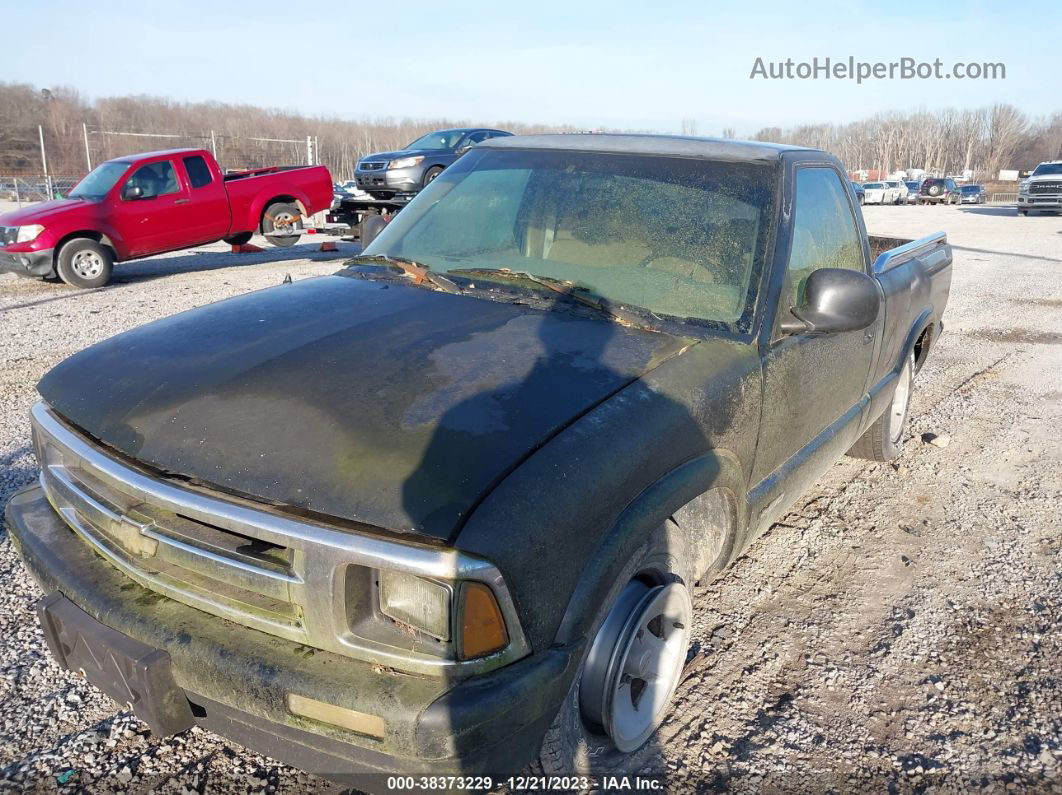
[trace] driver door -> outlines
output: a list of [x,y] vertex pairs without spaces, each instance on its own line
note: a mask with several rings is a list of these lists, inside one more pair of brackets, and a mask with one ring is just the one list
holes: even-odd
[[804,284],[811,273],[820,268],[842,268],[869,272],[860,231],[842,177],[832,167],[815,165],[796,168],[792,242],[771,338],[763,357],[764,400],[759,443],[751,482],[756,485],[750,498],[758,508],[761,529],[775,519],[855,442],[867,400],[867,386],[874,352],[883,324],[883,311],[872,326],[863,330],[825,334],[781,334],[778,323],[802,302]]
[[136,169],[121,188],[115,213],[117,224],[132,257],[144,256],[181,247],[192,241],[187,240],[185,205],[190,201],[188,189],[178,178],[177,170],[171,160],[163,160],[145,164]]

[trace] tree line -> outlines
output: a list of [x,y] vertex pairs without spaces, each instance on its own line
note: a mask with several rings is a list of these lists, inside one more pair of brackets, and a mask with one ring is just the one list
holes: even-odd
[[[316,160],[328,166],[337,180],[350,179],[357,159],[371,152],[397,150],[432,129],[470,125],[469,120],[393,118],[351,120],[305,116],[287,111],[215,102],[185,103],[152,96],[105,97],[90,101],[71,87],[40,89],[28,84],[0,83],[0,174],[41,173],[41,158],[38,125],[42,126],[50,174],[79,175],[86,171],[85,127],[89,130],[89,154],[94,164],[113,157],[149,150],[185,146],[214,147],[224,168],[306,163],[306,136],[312,136]],[[977,179],[995,179],[1001,169],[1030,169],[1043,160],[1062,159],[1062,112],[1034,120],[1010,105],[998,104],[980,108],[883,112],[867,119],[844,124],[808,124],[790,128],[768,127],[755,132],[754,139],[820,148],[838,155],[849,169],[895,170],[917,168],[942,175],[972,171]],[[488,124],[520,134],[577,131],[575,126],[498,121]],[[682,132],[696,132],[693,119],[682,119]],[[132,136],[113,133],[163,134],[170,137]],[[255,138],[288,139],[291,143],[259,141]],[[723,137],[736,137],[736,131],[728,127]]]
[[[484,124],[522,134],[577,131],[574,126],[534,124],[501,120],[485,124],[483,120],[388,118],[352,120],[304,116],[293,112],[217,102],[185,103],[152,96],[107,97],[89,101],[74,89],[63,87],[39,89],[29,84],[0,83],[0,174],[41,173],[42,166],[38,126],[42,126],[49,173],[56,175],[80,175],[86,172],[85,128],[87,124],[91,162],[95,165],[107,159],[149,150],[191,146],[216,149],[219,161],[225,169],[306,163],[306,137],[311,136],[316,152],[314,159],[327,166],[337,180],[351,179],[357,159],[372,152],[400,149],[418,137],[436,129]],[[293,143],[260,142],[255,139],[287,139]],[[134,136],[114,133],[140,133]]]
[[1000,170],[1027,170],[1046,160],[1062,159],[1062,112],[1034,120],[1011,105],[997,104],[974,109],[952,109],[883,112],[867,119],[844,124],[814,124],[785,129],[775,127],[758,130],[754,139],[817,148],[835,153],[849,169],[872,169],[888,172],[911,169],[922,169],[937,176],[972,172],[975,179],[990,181],[998,178]]

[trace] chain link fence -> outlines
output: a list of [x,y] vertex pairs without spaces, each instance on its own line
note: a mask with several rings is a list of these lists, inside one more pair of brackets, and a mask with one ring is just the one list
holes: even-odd
[[82,174],[55,175],[39,173],[0,175],[0,202],[13,202],[19,205],[64,197],[76,184],[82,178]]
[[228,171],[251,169],[275,165],[315,165],[320,163],[316,135],[289,139],[225,135],[212,131],[201,134],[149,133],[92,129],[84,124],[83,133],[87,167],[92,167],[106,160],[153,150],[183,148],[201,148],[212,152],[222,168]]
[[321,162],[317,137],[312,135],[301,138],[286,139],[246,136],[221,135],[213,131],[202,134],[162,133],[98,130],[82,125],[84,169],[76,173],[50,173],[47,166],[49,157],[43,134],[41,140],[41,160],[44,167],[41,171],[0,174],[0,202],[12,202],[19,205],[64,197],[90,169],[107,160],[157,150],[185,148],[205,149],[213,153],[223,170],[236,171],[270,166],[315,165]]

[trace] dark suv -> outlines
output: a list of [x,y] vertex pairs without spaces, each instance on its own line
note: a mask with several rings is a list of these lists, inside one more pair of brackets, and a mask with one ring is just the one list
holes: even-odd
[[449,165],[476,144],[491,138],[511,136],[510,132],[486,128],[457,128],[432,132],[414,141],[402,150],[370,154],[358,162],[355,173],[357,187],[378,199],[391,199],[403,194],[408,196],[416,193],[429,183]]
[[954,180],[949,178],[929,178],[923,182],[918,195],[918,202],[928,204],[944,203],[949,204],[961,204],[961,194]]

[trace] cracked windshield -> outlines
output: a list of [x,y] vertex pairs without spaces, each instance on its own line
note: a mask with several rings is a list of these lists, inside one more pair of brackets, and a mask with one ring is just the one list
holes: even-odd
[[740,326],[749,315],[771,210],[772,167],[766,165],[618,154],[522,150],[484,150],[471,153],[445,172],[368,247],[365,253],[410,259],[441,273],[459,274],[462,269],[506,269],[573,283],[607,302],[644,308],[661,316],[698,319]]

